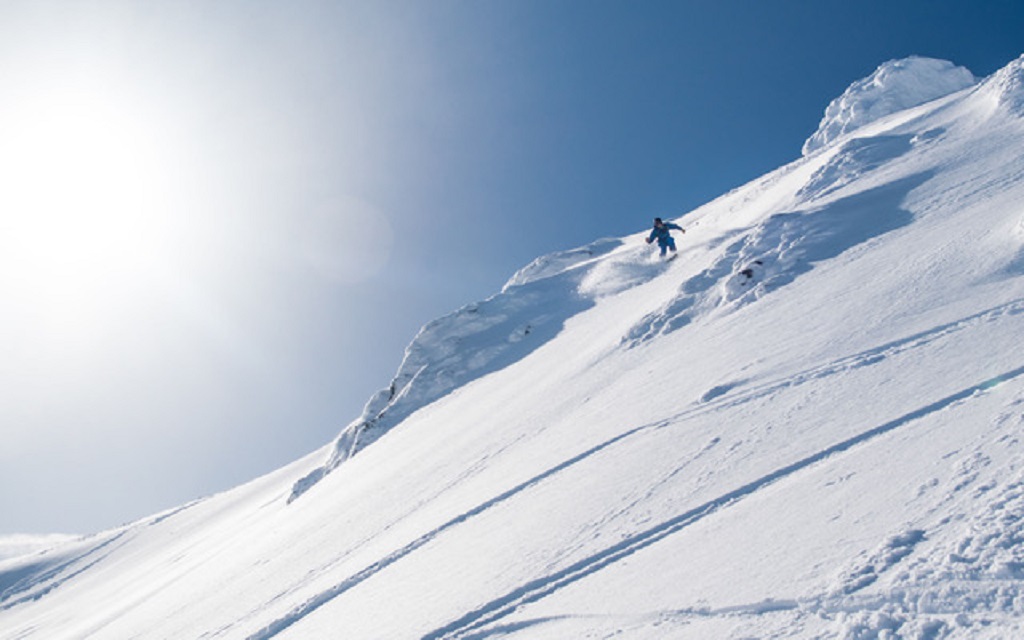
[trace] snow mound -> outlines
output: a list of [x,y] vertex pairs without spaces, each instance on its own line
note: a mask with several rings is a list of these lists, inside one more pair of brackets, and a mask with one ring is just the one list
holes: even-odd
[[803,154],[808,155],[828,145],[843,135],[893,113],[920,105],[974,85],[976,80],[971,71],[947,61],[917,56],[883,63],[869,76],[853,83],[844,93],[829,104],[816,132],[804,143]]
[[557,252],[537,258],[514,274],[504,286],[503,291],[515,286],[520,286],[525,284],[557,275],[595,258],[606,254],[617,248],[623,244],[622,240],[613,238],[604,238],[585,246],[565,251]]
[[586,297],[599,298],[614,295],[650,280],[665,270],[665,261],[648,247],[638,246],[629,250],[621,251],[614,256],[595,262],[580,282],[579,292]]
[[1024,55],[1018,58],[998,71],[985,81],[985,91],[994,96],[998,104],[1006,108],[1016,115],[1024,115]]

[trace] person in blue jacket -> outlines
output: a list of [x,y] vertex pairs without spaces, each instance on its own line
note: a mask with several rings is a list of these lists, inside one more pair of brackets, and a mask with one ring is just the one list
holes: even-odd
[[685,234],[685,230],[680,226],[670,222],[665,224],[660,217],[654,219],[654,225],[650,235],[646,238],[646,242],[650,244],[656,239],[660,248],[660,256],[665,257],[667,249],[675,253],[676,249],[674,238],[670,235],[670,230],[678,230]]

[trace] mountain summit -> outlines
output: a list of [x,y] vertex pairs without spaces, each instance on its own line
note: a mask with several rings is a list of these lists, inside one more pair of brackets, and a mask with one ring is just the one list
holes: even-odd
[[817,130],[803,145],[803,154],[807,155],[833,142],[841,136],[889,115],[914,107],[972,86],[977,81],[971,71],[947,61],[920,57],[912,57],[904,59],[890,61],[881,65],[869,76],[853,83],[844,93],[829,104]]
[[206,639],[439,638],[997,638],[1024,637],[1024,155],[1024,57],[982,81],[950,63],[913,58],[885,64],[833,102],[803,157],[680,217],[679,257],[663,263],[643,241],[646,231],[539,258],[512,277],[500,293],[428,324],[411,343],[396,376],[334,442],[280,470],[229,491],[105,532],[0,561],[0,639],[202,638]]

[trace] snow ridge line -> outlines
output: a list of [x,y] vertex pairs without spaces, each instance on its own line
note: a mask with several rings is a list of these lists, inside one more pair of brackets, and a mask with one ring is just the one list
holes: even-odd
[[394,551],[330,588],[314,596],[263,628],[247,637],[247,640],[269,640],[317,609],[419,549],[447,531],[510,499],[610,447],[642,431],[664,426],[663,422],[659,421],[634,428],[592,447],[519,484],[440,525],[406,545]]
[[436,640],[464,637],[468,632],[476,631],[513,613],[521,607],[540,600],[565,587],[597,572],[684,529],[710,515],[777,482],[827,459],[942,410],[977,393],[991,389],[995,384],[1008,381],[1024,375],[1024,365],[964,389],[790,464],[639,533],[547,576],[530,581],[452,622],[423,636],[422,640]]

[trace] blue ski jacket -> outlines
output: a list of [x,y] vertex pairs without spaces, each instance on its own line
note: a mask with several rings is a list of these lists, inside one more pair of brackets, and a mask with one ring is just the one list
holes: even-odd
[[670,230],[683,230],[681,226],[668,222],[664,222],[659,226],[655,226],[652,230],[648,238],[648,242],[653,242],[656,238],[659,246],[667,245],[671,239]]

